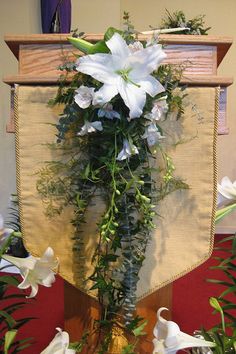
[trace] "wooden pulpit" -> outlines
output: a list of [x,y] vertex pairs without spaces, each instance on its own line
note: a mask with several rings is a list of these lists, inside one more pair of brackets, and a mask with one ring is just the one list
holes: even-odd
[[[232,43],[232,39],[227,37],[186,35],[160,35],[160,41],[164,44],[167,55],[164,63],[173,64],[181,64],[185,67],[181,82],[190,86],[197,86],[220,87],[220,96],[219,115],[218,134],[228,134],[226,115],[227,87],[233,83],[232,77],[219,77],[217,74],[217,69],[226,54]],[[7,126],[7,132],[14,132],[14,91],[15,85],[57,85],[60,72],[57,67],[74,57],[72,53],[77,52],[67,41],[67,35],[51,34],[49,35],[9,35],[5,36],[5,41],[19,62],[19,70],[16,75],[5,77],[3,81],[11,86],[11,97],[12,113]],[[70,334],[71,341],[74,341],[81,337],[84,328],[88,326],[92,326],[95,319],[98,318],[99,308],[98,302],[65,282],[65,328]],[[138,314],[143,317],[148,319],[148,324],[146,330],[148,334],[141,342],[140,347],[140,354],[148,353],[152,352],[152,332],[156,319],[156,311],[160,306],[168,307],[171,311],[172,295],[171,284],[160,289],[138,302],[137,307]],[[101,39],[102,35],[88,34],[85,39],[92,41],[96,41]],[[142,35],[141,40],[146,38]]]

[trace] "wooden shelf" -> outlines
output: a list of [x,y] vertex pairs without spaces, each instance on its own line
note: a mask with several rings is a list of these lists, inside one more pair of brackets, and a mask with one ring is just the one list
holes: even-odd
[[190,86],[204,86],[213,87],[217,86],[226,87],[230,86],[233,82],[233,77],[229,77],[211,76],[189,75],[190,76],[185,76],[181,79],[181,83],[184,84],[186,84]]
[[[220,64],[233,42],[232,37],[219,36],[197,35],[190,35],[163,34],[159,35],[160,42],[166,45],[179,45],[183,44],[194,45],[200,45],[213,46],[217,47],[217,67]],[[22,35],[11,35],[9,34],[4,36],[5,41],[17,59],[19,58],[19,49],[20,45],[42,44],[68,44],[67,38],[71,34],[44,34]],[[103,34],[87,34],[85,37],[86,40],[93,41],[97,41],[103,39]],[[139,38],[141,40],[149,39],[152,35],[140,35]]]
[[[206,76],[190,75],[192,76],[184,76],[181,81],[182,84],[186,84],[190,86],[206,86],[213,87],[217,86],[226,87],[230,86],[233,82],[233,77]],[[9,85],[20,84],[30,85],[33,84],[44,85],[49,84],[54,85],[58,84],[59,78],[58,76],[50,76],[52,77],[44,76],[46,77],[19,75],[15,75],[13,76],[8,76],[3,78],[3,82]],[[70,82],[70,79],[67,79],[68,83]]]
[[[232,77],[217,77],[217,68],[229,49],[233,41],[231,37],[219,36],[167,34],[162,34],[158,36],[160,41],[164,45],[164,49],[167,55],[163,63],[175,66],[181,65],[183,68],[183,77],[181,81],[182,85],[206,87],[221,87],[220,103],[221,102],[219,134],[227,134],[228,131],[226,121],[226,96],[227,87],[233,83]],[[75,48],[69,43],[67,38],[71,34],[35,34],[31,35],[7,35],[3,38],[18,60],[18,71],[16,75],[4,77],[3,81],[14,88],[14,84],[29,85],[58,85],[59,78],[62,73],[57,67],[69,61],[75,61],[75,54],[82,54],[79,50]],[[96,34],[92,33],[85,36],[88,41],[94,42],[103,39],[103,34]],[[152,37],[152,34],[147,35],[139,34],[139,40],[146,40]],[[7,128],[9,132],[14,130],[12,117]]]

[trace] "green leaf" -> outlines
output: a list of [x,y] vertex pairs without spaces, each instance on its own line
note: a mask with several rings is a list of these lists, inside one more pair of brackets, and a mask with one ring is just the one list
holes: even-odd
[[215,223],[217,223],[223,218],[234,210],[236,209],[236,203],[233,204],[223,208],[216,211]]
[[137,337],[137,336],[141,336],[146,335],[146,332],[143,332],[144,327],[146,326],[148,321],[147,320],[145,321],[140,325],[133,330],[133,334]]
[[121,354],[135,354],[134,349],[134,345],[132,344],[128,344],[128,345],[122,348],[122,350]]
[[218,301],[215,297],[211,297],[209,300],[210,305],[219,312],[222,312],[222,309]]
[[79,38],[72,37],[68,37],[69,42],[76,48],[86,54],[105,53],[109,53],[109,49],[106,45],[105,41],[103,40],[96,42],[98,43],[93,44],[83,39]]
[[80,38],[72,37],[68,37],[68,41],[76,48],[83,52],[83,53],[88,54],[89,50],[93,45],[93,44],[87,41]]
[[[16,352],[20,352],[32,345],[32,343],[20,344],[23,343],[23,339],[22,341],[19,341],[19,344],[17,348],[16,347]],[[25,341],[24,339],[24,343],[27,339],[27,341],[31,341],[35,338],[32,337],[27,338]]]
[[90,171],[90,163],[88,163],[84,171],[84,177],[87,179],[89,175]]
[[105,33],[104,36],[104,40],[107,41],[112,38],[112,37],[115,33],[119,33],[121,35],[124,33],[120,30],[113,27],[109,27]]
[[9,328],[11,328],[15,326],[16,322],[13,317],[6,312],[7,311],[0,310],[0,317],[2,317],[1,322],[4,321],[6,322]]
[[223,292],[222,293],[220,296],[221,297],[223,297],[230,293],[235,293],[236,291],[236,285],[234,286],[233,286],[227,289]]
[[220,313],[221,317],[222,327],[224,333],[225,331],[225,326],[224,313],[218,301],[215,297],[211,297],[209,300],[210,305],[217,311]]
[[3,283],[10,285],[16,286],[16,288],[19,284],[19,280],[15,277],[14,276],[10,276],[6,275],[8,276],[1,276],[0,279],[0,284]]
[[18,329],[24,325],[25,324],[32,320],[37,319],[36,317],[25,317],[27,318],[19,319],[18,318],[16,325],[15,324],[14,328]]
[[229,283],[228,283],[224,281],[213,279],[207,279],[207,282],[213,283],[226,286],[229,287],[233,286],[233,284]]
[[3,300],[16,299],[24,298],[25,300],[25,294],[12,294],[10,295],[5,295]]
[[103,53],[109,53],[110,51],[106,44],[104,40],[100,40],[102,41],[99,41],[93,45],[93,46],[89,48],[88,53],[88,54]]
[[13,343],[17,333],[17,330],[13,330],[15,329],[8,331],[5,333],[4,348],[4,354],[8,354],[8,351],[12,343]]

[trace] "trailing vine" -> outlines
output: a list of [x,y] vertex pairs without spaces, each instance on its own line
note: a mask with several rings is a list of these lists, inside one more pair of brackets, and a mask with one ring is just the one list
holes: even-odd
[[[102,87],[100,82],[92,77],[77,71],[75,63],[67,63],[60,68],[68,73],[74,73],[72,81],[68,84],[67,75],[63,76],[56,97],[50,104],[64,103],[65,108],[57,123],[57,143],[50,146],[61,152],[62,159],[47,163],[38,173],[37,188],[46,206],[46,211],[49,216],[59,215],[66,206],[71,205],[74,209],[74,217],[71,221],[74,226],[74,249],[81,258],[84,245],[84,234],[80,227],[86,222],[86,213],[95,196],[103,200],[104,210],[98,224],[98,239],[93,258],[93,270],[88,279],[84,278],[83,258],[78,260],[79,274],[82,282],[92,281],[91,292],[96,290],[101,308],[101,317],[97,324],[98,331],[103,332],[103,342],[98,349],[98,353],[104,353],[108,350],[111,339],[111,332],[114,325],[120,326],[135,336],[142,335],[141,319],[135,313],[137,283],[139,279],[139,272],[145,258],[145,252],[155,225],[154,220],[158,212],[157,203],[170,193],[178,189],[189,188],[186,184],[175,177],[172,159],[162,145],[163,134],[162,121],[168,119],[170,113],[175,113],[176,119],[180,119],[183,112],[184,87],[176,92],[181,76],[181,68],[172,68],[165,64],[151,74],[165,88],[153,97],[147,95],[142,114],[137,118],[131,120],[129,109],[120,95],[116,95],[106,104],[90,104],[83,108],[76,102],[76,95],[79,95],[78,90],[86,90],[86,97],[99,91]],[[124,32],[111,28],[105,33],[104,40],[95,44],[98,54],[100,50],[107,53],[107,43],[115,33],[123,37],[128,45],[136,45],[133,28],[127,20],[127,28]],[[125,81],[129,80],[129,71],[116,71]],[[72,43],[81,44],[81,39],[72,38]],[[88,45],[90,51],[95,49]],[[127,346],[125,353],[130,352]],[[86,341],[83,336],[83,346]],[[86,46],[85,40],[81,45]],[[134,86],[139,86],[131,81]],[[133,344],[129,347],[133,350]]]

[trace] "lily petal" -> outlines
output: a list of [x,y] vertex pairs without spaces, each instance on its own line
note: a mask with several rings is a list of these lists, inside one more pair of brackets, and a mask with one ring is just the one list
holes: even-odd
[[115,85],[105,84],[104,84],[99,90],[94,93],[93,105],[98,105],[96,104],[102,105],[110,101],[113,97],[117,95],[118,93],[117,87]]
[[22,289],[26,289],[30,287],[31,285],[31,284],[28,279],[29,271],[30,270],[27,270],[24,276],[24,278],[22,282],[18,285],[18,288]]
[[167,308],[160,308],[157,313],[158,321],[154,328],[153,332],[155,339],[153,340],[154,348],[153,354],[159,353],[159,347],[160,349],[160,353],[171,354],[175,354],[180,350],[185,348],[198,347],[214,347],[215,343],[207,341],[197,338],[191,336],[183,332],[181,332],[179,326],[174,322],[165,320],[161,315],[162,310],[167,310]]
[[137,81],[137,84],[141,86],[141,88],[151,96],[153,97],[160,93],[165,91],[165,89],[158,80],[156,80],[153,76],[149,75],[147,77],[142,79],[142,80]]
[[76,95],[74,97],[75,102],[79,105],[78,106],[84,109],[89,107],[93,99],[95,89],[91,87],[87,87],[82,85],[75,91]]
[[67,332],[63,331],[59,328],[56,328],[58,332],[53,339],[49,344],[40,354],[74,354],[77,352],[76,351],[72,349],[68,349],[69,343],[69,335]]
[[123,38],[117,32],[106,43],[112,54],[103,54],[99,53],[82,57],[77,62],[77,70],[93,77],[97,80],[105,84],[100,90],[96,92],[93,100],[93,104],[104,104],[108,102],[119,92],[126,105],[130,110],[130,119],[140,117],[146,101],[146,92],[152,96],[154,96],[164,90],[163,86],[153,77],[149,76],[158,66],[166,56],[160,45],[153,45],[143,49],[133,52],[128,46]]
[[41,258],[31,256],[26,258],[22,258],[14,257],[6,255],[3,255],[2,258],[10,262],[19,268],[23,281],[17,287],[21,289],[26,289],[31,287],[31,292],[29,296],[30,298],[35,296],[38,291],[38,284],[43,285],[47,287],[51,286],[55,279],[54,273],[53,269],[58,266],[58,261],[54,259],[54,252],[49,246]]
[[130,74],[130,77],[135,80],[135,78],[140,78],[140,79],[144,78],[148,75],[150,74],[157,69],[161,62],[166,58],[166,54],[165,53],[162,49],[162,45],[152,45],[154,46],[146,47],[145,49],[135,52],[129,59],[129,63],[133,69]]
[[113,63],[112,56],[109,54],[103,54],[97,53],[99,54],[96,54],[84,56],[78,59],[76,68],[78,71],[91,76],[95,78],[97,80],[103,83],[112,84],[117,77],[117,75],[113,69]]
[[103,130],[102,123],[99,121],[95,121],[90,124],[94,127],[92,128],[94,128],[99,131],[102,131]]
[[125,160],[133,155],[137,154],[139,153],[137,148],[134,144],[130,144],[128,140],[126,139],[124,139],[123,144],[123,148],[118,155],[116,159],[119,161]]
[[31,269],[32,270],[34,268],[36,261],[35,257],[31,256],[30,256],[26,258],[21,258],[15,257],[8,255],[5,254],[1,257],[13,264],[20,269],[24,271],[27,269]]
[[110,50],[112,54],[117,56],[121,58],[121,59],[125,59],[126,57],[130,55],[130,50],[124,39],[122,38],[120,34],[116,33],[115,32],[111,39],[109,39],[106,43],[107,46]]
[[38,284],[36,283],[32,283],[31,286],[31,292],[29,296],[26,297],[28,298],[33,298],[37,295],[38,291]]
[[90,122],[86,121],[84,125],[81,128],[80,132],[77,133],[77,135],[82,136],[87,135],[85,134],[96,132],[96,130],[101,131],[103,130],[102,123],[99,121]]
[[120,77],[117,81],[118,90],[125,104],[130,110],[130,111],[129,115],[131,119],[140,117],[142,113],[146,100],[146,93],[138,87],[130,83],[125,81]]
[[98,117],[101,117],[99,118],[105,117],[109,119],[114,119],[112,118],[120,119],[120,114],[117,112],[113,110],[113,108],[112,104],[108,103],[105,103],[98,111]]
[[233,184],[229,178],[229,177],[226,176],[222,178],[221,183],[222,184],[218,184],[218,192],[224,197],[232,200],[236,199],[236,181],[233,182]]

